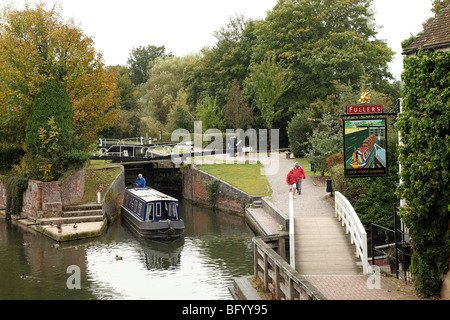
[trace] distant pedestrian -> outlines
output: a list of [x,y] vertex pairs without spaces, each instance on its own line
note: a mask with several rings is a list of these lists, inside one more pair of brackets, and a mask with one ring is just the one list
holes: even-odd
[[143,178],[142,174],[139,174],[137,179],[135,180],[134,185],[135,187],[140,188],[145,188],[146,186],[146,182],[145,178]]
[[296,178],[296,186],[297,192],[300,196],[301,192],[301,187],[302,179],[306,179],[306,176],[303,168],[296,162],[294,166],[294,174]]
[[229,155],[230,157],[234,157],[234,151],[235,145],[236,143],[235,138],[236,137],[232,136],[229,141]]
[[286,181],[288,185],[289,189],[289,193],[293,192],[292,193],[295,199],[296,180],[294,173],[294,168],[290,168],[290,170],[286,178]]

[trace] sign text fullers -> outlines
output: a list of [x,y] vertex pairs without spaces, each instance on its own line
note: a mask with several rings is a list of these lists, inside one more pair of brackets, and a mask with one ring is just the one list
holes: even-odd
[[347,108],[347,114],[354,114],[352,115],[363,114],[365,115],[370,114],[378,114],[383,113],[383,105],[379,104],[381,105],[348,105]]

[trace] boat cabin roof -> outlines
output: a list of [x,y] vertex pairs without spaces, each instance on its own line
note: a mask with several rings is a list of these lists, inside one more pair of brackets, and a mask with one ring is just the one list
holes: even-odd
[[145,188],[127,188],[127,191],[132,194],[140,198],[146,202],[161,201],[178,201],[178,199],[174,198],[163,193],[157,190],[147,187]]
[[366,152],[368,149],[367,147],[361,147],[359,148],[362,153]]

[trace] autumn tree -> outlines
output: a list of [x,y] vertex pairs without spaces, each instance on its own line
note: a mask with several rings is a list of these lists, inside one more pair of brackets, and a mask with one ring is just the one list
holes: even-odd
[[116,83],[117,73],[105,71],[102,55],[96,52],[92,38],[83,34],[82,30],[71,21],[65,21],[62,16],[60,7],[55,5],[47,11],[45,4],[41,3],[32,8],[26,3],[24,11],[8,7],[2,14],[0,28],[0,138],[7,143],[12,143],[22,147],[25,139],[25,129],[35,101],[44,83],[52,79],[60,80],[66,89],[73,112],[72,122],[76,133],[86,141],[85,146],[93,142],[99,130],[114,124],[118,110],[110,110],[117,100],[118,92]]

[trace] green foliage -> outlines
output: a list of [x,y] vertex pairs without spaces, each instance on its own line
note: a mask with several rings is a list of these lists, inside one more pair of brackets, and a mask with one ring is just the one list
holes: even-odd
[[11,169],[12,165],[18,163],[23,155],[23,150],[17,147],[11,146],[6,144],[3,146],[0,145],[0,170],[7,170]]
[[166,55],[165,50],[165,46],[158,47],[151,45],[146,46],[141,46],[132,50],[129,57],[127,62],[129,66],[130,78],[131,82],[136,86],[146,82],[148,78],[147,73],[151,62],[160,57],[170,56],[171,54]]
[[6,191],[7,195],[6,212],[8,216],[13,215],[20,215],[22,210],[23,200],[23,192],[27,189],[28,185],[28,176],[24,175],[9,175],[6,180]]
[[449,181],[450,141],[449,137],[450,123],[450,52],[419,51],[417,56],[406,57],[404,61],[404,72],[401,77],[404,83],[402,111],[396,128],[400,130],[403,144],[400,148],[400,157],[402,185],[398,189],[399,195],[406,200],[406,205],[399,211],[411,233],[413,247],[419,258],[418,276],[416,282],[416,288],[425,296],[439,294],[442,281],[440,277],[448,271],[448,259],[450,255],[449,204],[450,194]]
[[268,129],[271,129],[275,117],[284,110],[280,108],[276,109],[276,104],[280,98],[291,85],[292,75],[289,70],[283,67],[276,61],[276,57],[273,55],[269,55],[260,63],[250,65],[250,76],[245,80],[244,85],[247,91],[247,94],[255,96],[255,103],[267,125]]
[[72,110],[66,90],[60,80],[54,79],[46,82],[36,100],[26,128],[27,135],[26,140],[28,151],[21,160],[19,165],[14,166],[15,170],[20,174],[29,176],[30,178],[42,181],[50,181],[57,180],[68,171],[82,167],[90,157],[89,153],[83,151],[86,145],[85,141],[74,134],[72,122]]
[[52,119],[53,123],[58,130],[58,133],[49,131],[52,141],[52,148],[63,144],[73,133],[73,125],[72,123],[73,113],[68,94],[61,81],[57,79],[53,79],[45,82],[39,94],[36,99],[26,126],[26,143],[29,153],[38,154],[46,151],[41,148],[41,143],[46,144],[41,138],[41,131],[49,125],[49,120]]
[[286,94],[290,106],[296,109],[304,109],[317,99],[324,99],[336,91],[335,82],[348,83],[355,89],[359,87],[360,77],[368,76],[368,82],[373,88],[378,90],[386,79],[393,78],[388,70],[387,63],[392,59],[393,53],[387,46],[385,42],[375,39],[376,33],[373,24],[369,23],[373,18],[373,14],[370,8],[371,0],[338,0],[334,1],[304,0],[282,0],[277,3],[273,10],[268,12],[266,19],[256,25],[255,31],[258,41],[254,56],[260,58],[270,51],[291,67],[295,80],[294,84]]
[[217,193],[219,185],[219,181],[214,179],[212,180],[204,183],[205,188],[207,193],[207,197],[206,200],[212,207],[213,208],[215,207],[215,203],[217,195]]
[[224,109],[224,116],[227,123],[227,128],[241,129],[245,130],[250,127],[251,121],[252,113],[246,102],[243,97],[242,91],[238,82],[236,78],[233,81],[233,85],[230,92],[230,96],[226,105]]
[[309,150],[308,137],[311,135],[314,128],[314,124],[312,120],[308,118],[306,111],[301,111],[296,113],[289,123],[287,128],[290,145],[289,146],[295,157],[303,157],[305,154],[305,150]]
[[308,138],[311,148],[309,152],[306,156],[309,162],[314,164],[317,171],[321,172],[322,177],[323,176],[327,167],[327,158],[332,155],[341,151],[342,149],[342,131],[339,122],[339,118],[329,113],[323,115],[318,126],[314,129],[312,133]]
[[202,130],[205,131],[212,128],[217,129],[221,131],[225,129],[225,123],[223,115],[223,109],[219,108],[217,104],[217,101],[206,95],[204,95],[197,106],[196,111],[196,118],[200,121],[202,121]]

